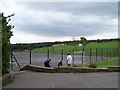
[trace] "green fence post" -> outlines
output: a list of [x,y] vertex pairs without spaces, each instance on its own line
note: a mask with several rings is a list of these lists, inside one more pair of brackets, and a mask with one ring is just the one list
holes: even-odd
[[82,49],[82,65],[83,65],[84,53],[84,46]]
[[73,67],[74,65],[74,48],[73,50]]
[[91,60],[92,52],[92,47],[90,50],[90,62],[91,64]]
[[96,47],[96,63],[97,61],[97,55],[98,49]]
[[101,48],[101,60],[103,60],[103,48]]
[[63,50],[62,48],[61,59],[63,62]]
[[111,58],[111,47],[110,49],[110,60]]
[[31,66],[31,49],[30,52],[30,63],[29,63]]
[[115,57],[115,48],[113,48],[113,57]]
[[47,51],[47,61],[49,58],[49,48]]

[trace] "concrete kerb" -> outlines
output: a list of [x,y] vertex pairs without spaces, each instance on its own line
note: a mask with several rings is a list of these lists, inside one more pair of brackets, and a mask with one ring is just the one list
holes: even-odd
[[99,72],[120,72],[120,67],[118,66],[114,67],[102,68],[83,68],[69,67],[65,67],[53,68],[49,68],[41,66],[27,65],[25,67],[20,70],[20,71],[27,70],[38,72],[51,73],[86,73]]

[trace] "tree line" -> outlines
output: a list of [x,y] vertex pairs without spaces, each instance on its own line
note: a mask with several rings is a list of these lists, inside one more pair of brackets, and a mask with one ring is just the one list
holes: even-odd
[[[73,41],[63,41],[49,42],[35,43],[30,43],[26,44],[28,43],[23,43],[11,44],[11,50],[17,51],[28,50],[38,48],[49,47],[54,45],[57,44],[71,45],[75,45],[75,46],[83,42],[84,40],[83,41],[79,40],[75,40]],[[87,40],[87,44],[90,43],[96,43],[107,42],[116,41],[120,40],[119,38],[114,38],[112,39],[103,39],[91,40]]]

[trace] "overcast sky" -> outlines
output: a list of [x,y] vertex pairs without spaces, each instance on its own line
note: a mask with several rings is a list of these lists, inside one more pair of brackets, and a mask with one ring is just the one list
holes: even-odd
[[13,35],[11,39],[11,43],[28,43],[39,42],[58,41],[66,41],[75,39],[76,40],[81,39],[79,38],[83,36],[90,40],[93,39],[102,39],[117,38],[118,36],[118,2],[40,2],[36,1],[28,2],[16,2],[16,0],[1,0],[0,11],[5,13],[6,16],[15,13],[15,15],[12,19],[10,24],[14,25],[16,27],[11,31],[13,31]]

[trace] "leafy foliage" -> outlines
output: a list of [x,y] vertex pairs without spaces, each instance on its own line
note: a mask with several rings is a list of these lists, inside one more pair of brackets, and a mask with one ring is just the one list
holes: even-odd
[[9,21],[10,21],[12,16],[14,16],[14,14],[10,15],[6,17],[5,18],[4,13],[1,13],[0,16],[1,19],[2,17],[1,21],[2,19],[2,72],[3,74],[8,73],[8,69],[10,65],[9,66],[10,52],[10,39],[13,34],[11,33],[14,33],[10,30],[14,28],[14,26],[10,25],[9,26]]
[[85,47],[87,43],[87,39],[84,37],[79,38],[81,39],[81,44]]

